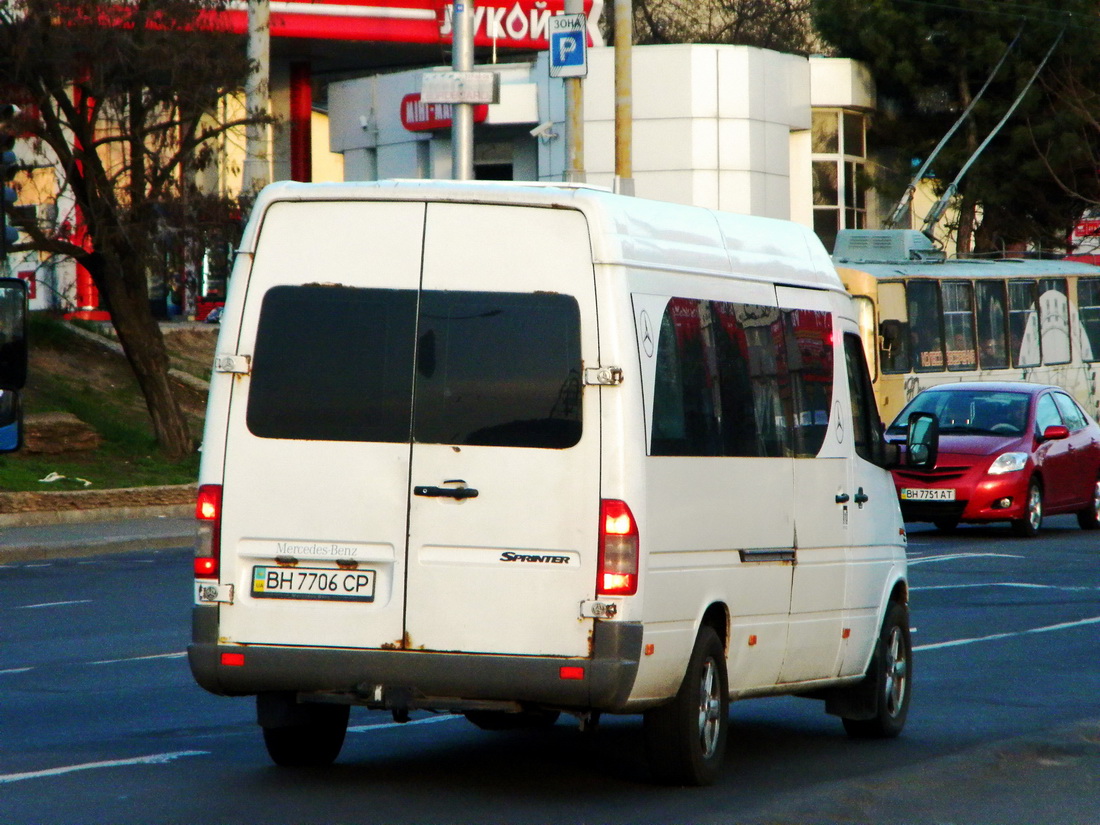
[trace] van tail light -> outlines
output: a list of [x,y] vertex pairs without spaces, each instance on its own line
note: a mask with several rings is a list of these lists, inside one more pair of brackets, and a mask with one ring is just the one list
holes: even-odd
[[619,500],[601,500],[599,540],[599,555],[597,591],[598,595],[633,595],[637,592],[639,540],[636,522],[627,504]]
[[200,485],[198,492],[196,510],[196,517],[198,524],[196,549],[194,561],[194,574],[196,578],[219,578],[220,539],[222,506],[222,485]]

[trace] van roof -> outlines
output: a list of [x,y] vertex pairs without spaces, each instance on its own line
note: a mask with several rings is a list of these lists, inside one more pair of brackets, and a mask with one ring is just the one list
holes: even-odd
[[[845,292],[830,258],[814,233],[804,226],[787,221],[728,213],[697,207],[619,195],[597,186],[563,183],[492,182],[481,181],[394,180],[374,182],[315,183],[278,182],[261,190],[252,213],[259,217],[271,204],[281,201],[401,200],[461,202],[578,209],[585,215],[591,229],[593,261],[599,263],[761,280]],[[250,220],[241,242],[241,252],[254,252],[260,221]]]

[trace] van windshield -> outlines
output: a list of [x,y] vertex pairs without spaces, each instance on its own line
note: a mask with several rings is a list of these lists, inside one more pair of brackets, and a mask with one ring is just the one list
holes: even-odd
[[559,294],[397,290],[305,285],[275,287],[264,295],[257,333],[247,411],[248,428],[258,437],[309,440],[409,442],[566,449],[580,441],[582,399],[579,308],[574,297]]

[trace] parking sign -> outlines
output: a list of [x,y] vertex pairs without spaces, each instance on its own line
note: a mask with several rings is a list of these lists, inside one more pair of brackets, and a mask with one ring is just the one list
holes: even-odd
[[587,21],[584,14],[553,15],[549,19],[549,61],[551,77],[587,77]]

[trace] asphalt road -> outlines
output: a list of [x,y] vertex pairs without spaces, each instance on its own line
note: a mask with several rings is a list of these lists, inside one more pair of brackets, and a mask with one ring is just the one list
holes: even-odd
[[1079,531],[1072,518],[1056,518],[1038,540],[1016,540],[1003,528],[964,528],[951,537],[917,525],[909,532],[916,687],[908,728],[896,742],[853,742],[817,702],[794,699],[751,700],[732,706],[730,750],[720,782],[707,789],[656,788],[646,782],[638,717],[612,718],[595,735],[583,735],[564,720],[548,732],[483,733],[457,717],[423,716],[398,726],[383,714],[353,710],[351,731],[337,765],[325,770],[287,771],[270,765],[254,720],[252,700],[214,697],[193,684],[185,660],[191,590],[188,551],[165,550],[0,565],[0,823],[523,823],[865,823],[915,825],[1100,823],[1100,563],[1100,535]]

